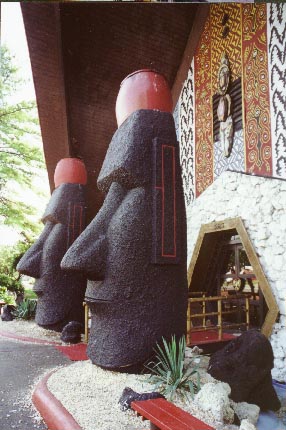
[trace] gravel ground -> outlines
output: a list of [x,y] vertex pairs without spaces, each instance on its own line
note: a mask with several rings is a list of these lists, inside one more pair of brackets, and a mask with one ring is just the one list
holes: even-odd
[[47,330],[38,326],[34,320],[29,321],[23,320],[16,320],[4,322],[0,319],[0,332],[2,330],[6,332],[10,332],[17,335],[46,340],[47,342],[51,341],[55,341],[61,343],[60,336],[61,333],[56,332],[51,330]]
[[51,392],[56,396],[84,430],[132,430],[140,428],[149,428],[147,421],[143,423],[132,411],[121,412],[118,402],[123,390],[127,386],[138,392],[150,391],[150,385],[144,382],[144,377],[136,375],[106,371],[86,361],[84,362],[77,362],[67,367],[61,369],[51,376],[48,381],[48,386]]

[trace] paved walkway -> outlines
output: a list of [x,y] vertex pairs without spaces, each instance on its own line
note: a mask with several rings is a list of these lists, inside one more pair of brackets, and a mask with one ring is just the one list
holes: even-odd
[[38,422],[32,417],[36,413],[26,404],[25,399],[29,399],[29,394],[39,376],[60,365],[71,363],[69,359],[66,358],[52,346],[40,345],[11,341],[0,336],[0,426],[1,430],[9,430],[13,429],[24,430],[31,430],[35,429],[42,430],[48,430],[42,421]]

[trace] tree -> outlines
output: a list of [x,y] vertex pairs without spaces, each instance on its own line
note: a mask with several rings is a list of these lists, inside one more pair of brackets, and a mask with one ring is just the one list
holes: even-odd
[[33,179],[39,170],[44,168],[43,155],[39,145],[39,138],[40,134],[36,107],[36,103],[23,101],[17,103],[13,102],[13,96],[22,83],[21,79],[18,78],[17,69],[13,64],[13,60],[7,48],[3,45],[0,49],[1,70],[0,85],[0,222],[17,228],[29,235],[39,231],[39,225],[31,220],[30,217],[35,211],[31,204],[23,203],[11,189],[10,185],[14,183],[21,184],[24,193],[25,187],[31,189]]
[[21,276],[16,269],[17,264],[22,256],[28,249],[32,244],[30,240],[23,236],[15,245],[6,247],[0,247],[0,287],[4,288],[15,293],[24,292],[24,288],[22,284]]

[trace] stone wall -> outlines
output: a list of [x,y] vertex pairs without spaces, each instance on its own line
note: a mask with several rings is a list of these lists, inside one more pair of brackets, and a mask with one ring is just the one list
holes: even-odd
[[273,372],[273,379],[286,382],[286,227],[286,181],[280,179],[266,178],[228,171],[225,172],[195,200],[187,208],[187,232],[188,254],[188,265],[191,259],[201,225],[230,218],[241,217],[273,292],[280,310],[279,320],[275,325],[270,339],[274,352],[275,360]]

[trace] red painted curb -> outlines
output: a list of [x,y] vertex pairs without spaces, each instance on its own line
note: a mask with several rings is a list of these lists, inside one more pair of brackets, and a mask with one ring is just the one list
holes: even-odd
[[47,382],[49,378],[56,370],[54,370],[45,376],[36,386],[32,396],[32,400],[35,406],[41,415],[47,426],[49,430],[82,430],[82,429],[72,416],[61,403],[49,390],[47,386]]
[[43,339],[39,339],[23,336],[16,335],[12,333],[3,331],[0,331],[0,336],[7,337],[7,338],[16,339],[24,342],[28,342],[40,344],[53,345],[61,345],[61,342],[53,341],[48,341]]

